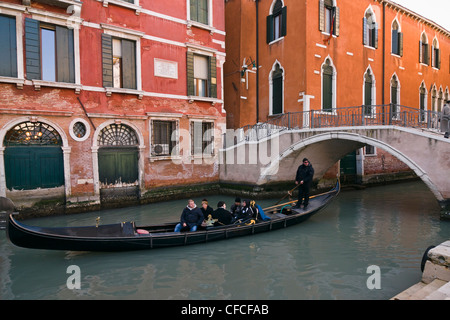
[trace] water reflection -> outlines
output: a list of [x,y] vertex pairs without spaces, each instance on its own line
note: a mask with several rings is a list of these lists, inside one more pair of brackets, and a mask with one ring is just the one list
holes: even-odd
[[[0,234],[0,299],[239,299],[388,299],[420,280],[420,259],[426,247],[448,240],[450,233],[450,223],[439,221],[439,207],[431,194],[422,183],[408,183],[392,186],[344,192],[328,207],[305,223],[275,232],[202,245],[134,252],[116,253],[66,252],[16,248],[6,241],[4,233]],[[31,220],[26,223],[52,226],[93,224],[100,214],[102,223],[133,220],[138,224],[158,223],[178,219],[187,199],[138,207],[75,215]],[[67,269],[71,265],[78,265],[81,271],[81,290],[71,290],[66,287]],[[382,277],[380,290],[369,290],[366,285],[369,265],[379,265]],[[231,206],[234,197],[209,197],[212,204],[224,198]],[[275,201],[260,201],[263,206]]]

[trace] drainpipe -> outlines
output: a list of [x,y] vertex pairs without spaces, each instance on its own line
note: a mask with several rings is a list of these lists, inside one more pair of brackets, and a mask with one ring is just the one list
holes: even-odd
[[386,16],[386,3],[387,2],[383,1],[383,49],[382,70],[382,76],[383,80],[382,91],[382,112],[383,116],[382,120],[383,126],[385,123],[385,116],[386,118],[385,111],[385,56],[386,52],[385,51],[386,30],[386,22],[385,24]]
[[259,10],[258,6],[259,0],[254,0],[256,5],[256,69],[257,67],[256,74],[256,123],[260,122],[259,121]]

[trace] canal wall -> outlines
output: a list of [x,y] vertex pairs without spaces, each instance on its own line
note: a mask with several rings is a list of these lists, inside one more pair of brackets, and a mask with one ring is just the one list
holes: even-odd
[[450,300],[450,240],[449,240],[431,249],[425,253],[422,263],[423,267],[423,274],[420,282],[416,284],[395,296],[390,300]]
[[[143,192],[135,188],[114,188],[103,190],[100,194],[100,198],[86,197],[73,202],[56,193],[51,197],[47,194],[42,198],[42,191],[34,193],[30,192],[25,198],[10,197],[20,215],[17,219],[22,219],[69,214],[73,214],[107,209],[141,205],[183,198],[205,197],[219,194],[232,197],[251,198],[257,200],[281,198],[287,196],[287,192],[294,187],[293,181],[279,182],[259,186],[242,184],[224,181],[217,181],[210,183],[166,186],[152,189]],[[342,189],[362,189],[368,187],[418,180],[417,176],[385,177],[364,182],[355,183],[351,180],[347,181],[345,177],[341,177]],[[327,177],[315,180],[311,188],[311,195],[327,191],[336,184],[336,178]],[[297,199],[297,189],[292,194],[291,199]]]

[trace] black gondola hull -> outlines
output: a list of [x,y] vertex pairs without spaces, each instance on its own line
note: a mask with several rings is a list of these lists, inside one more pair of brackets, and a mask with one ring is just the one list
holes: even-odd
[[311,198],[308,210],[299,209],[288,215],[277,213],[269,213],[270,220],[251,224],[232,225],[202,229],[194,232],[167,232],[167,230],[173,230],[176,223],[167,224],[156,226],[138,227],[149,230],[149,234],[136,234],[136,228],[131,232],[122,224],[105,225],[101,226],[54,228],[28,226],[18,222],[10,214],[7,229],[7,235],[11,242],[17,246],[26,248],[75,251],[124,251],[152,249],[197,244],[233,238],[272,231],[298,224],[308,219],[332,201],[340,191],[340,185],[339,180],[335,187],[329,192]]

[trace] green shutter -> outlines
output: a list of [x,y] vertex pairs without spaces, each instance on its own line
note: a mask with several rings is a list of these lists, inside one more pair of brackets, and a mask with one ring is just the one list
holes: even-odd
[[122,74],[123,88],[133,89],[137,89],[136,80],[136,45],[135,41],[127,40],[123,39],[121,40],[122,48]]
[[399,35],[398,30],[392,30],[392,35],[391,39],[392,43],[392,53],[395,54],[399,54]]
[[102,34],[102,58],[103,80],[103,86],[106,87],[113,87],[113,63],[112,40],[112,36],[107,34]]
[[0,76],[11,77],[17,77],[17,55],[16,32],[16,19],[12,17],[0,16],[0,30],[3,30],[0,33],[0,48],[3,48],[0,51]]
[[374,48],[378,48],[378,25],[376,22],[374,25],[373,35],[374,39]]
[[401,56],[403,56],[403,33],[398,33],[398,38],[399,54]]
[[216,61],[216,57],[210,57],[209,60],[210,64],[209,69],[209,82],[210,86],[209,97],[216,98],[217,98],[217,72]]
[[204,24],[208,25],[208,0],[197,0],[198,2],[198,8],[197,12],[198,14],[197,21]]
[[266,19],[267,27],[267,33],[266,37],[267,43],[269,43],[274,40],[273,20],[273,15],[268,15]]
[[39,21],[29,18],[25,18],[25,46],[26,68],[26,77],[30,80],[34,79],[41,80],[40,45],[40,26]]
[[62,82],[75,83],[74,60],[74,52],[73,33],[73,29],[69,29],[65,27],[55,26],[56,34],[57,70],[57,81]]
[[285,5],[282,9],[282,20],[281,25],[282,23],[281,30],[281,36],[286,36],[287,32],[287,8]]
[[278,114],[282,113],[282,96],[283,98],[282,89],[282,75],[281,75],[274,78],[273,79],[273,89],[272,87],[273,92],[272,109],[272,114]]
[[194,55],[193,53],[188,51],[187,54],[187,95],[189,96],[193,96],[195,95],[194,78]]
[[324,72],[323,75],[323,101],[322,103],[323,111],[326,111],[331,112],[332,110],[332,74],[328,74]]

